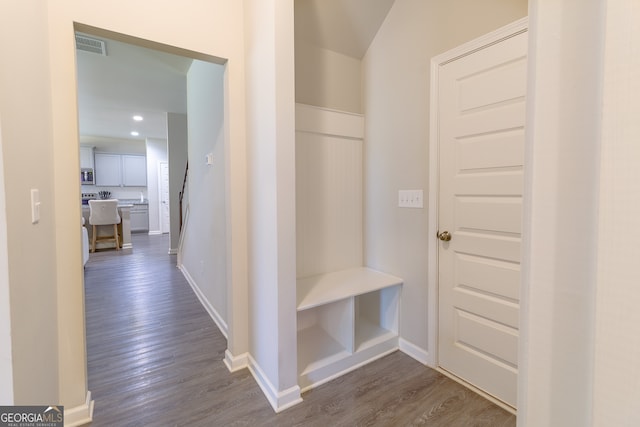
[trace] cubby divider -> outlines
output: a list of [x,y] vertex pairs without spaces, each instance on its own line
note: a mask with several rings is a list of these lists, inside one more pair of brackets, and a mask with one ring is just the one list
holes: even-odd
[[298,360],[299,384],[302,390],[314,387],[398,348],[398,310],[402,279],[364,267],[335,272],[298,279]]

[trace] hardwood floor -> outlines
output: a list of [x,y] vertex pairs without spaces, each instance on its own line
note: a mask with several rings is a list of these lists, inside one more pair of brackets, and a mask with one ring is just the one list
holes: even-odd
[[276,415],[247,369],[230,374],[223,363],[226,341],[197,299],[175,264],[177,258],[168,255],[169,237],[134,234],[132,250],[96,252],[92,254],[85,270],[88,364],[89,388],[95,401],[93,426],[412,426],[515,426],[515,417],[481,397],[400,352],[394,353],[304,394],[302,403]]

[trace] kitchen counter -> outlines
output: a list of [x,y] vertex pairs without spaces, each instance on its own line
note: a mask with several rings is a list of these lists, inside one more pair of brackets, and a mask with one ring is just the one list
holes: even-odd
[[147,199],[143,199],[143,201],[142,201],[139,199],[119,199],[119,206],[120,204],[139,205],[148,205],[148,201]]
[[[131,208],[133,207],[133,203],[129,203],[125,200],[120,200],[118,204],[118,210],[122,221],[118,225],[118,232],[120,236],[120,245],[122,249],[132,248],[131,231],[130,219],[131,215]],[[87,229],[90,242],[92,239],[93,227],[89,224],[90,206],[82,204],[82,214],[85,220],[85,225]],[[101,243],[96,243],[96,249],[103,247]],[[99,235],[102,235],[102,231],[99,227]],[[104,247],[109,247],[108,244],[104,244]],[[105,235],[109,234],[105,229]],[[139,198],[137,203],[140,203]],[[113,247],[112,242],[110,247]]]

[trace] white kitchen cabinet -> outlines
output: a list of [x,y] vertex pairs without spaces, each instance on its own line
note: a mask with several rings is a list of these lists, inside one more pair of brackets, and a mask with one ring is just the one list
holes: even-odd
[[89,168],[94,169],[94,148],[89,146],[80,146],[80,168]]
[[119,187],[126,186],[130,186],[143,187],[147,185],[146,176],[146,157],[141,155],[127,155],[104,153],[95,153],[95,178],[97,186],[115,186]]
[[95,169],[94,173],[96,186],[113,186],[111,187],[121,186],[122,180],[122,162],[121,155],[115,154],[95,153]]
[[123,186],[147,186],[146,157],[138,155],[122,155],[122,180]]
[[146,204],[134,204],[130,211],[130,223],[132,232],[144,232],[149,230],[148,205]]

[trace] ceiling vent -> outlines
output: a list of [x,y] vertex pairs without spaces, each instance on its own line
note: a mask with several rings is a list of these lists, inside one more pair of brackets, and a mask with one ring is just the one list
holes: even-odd
[[105,56],[107,55],[106,48],[106,43],[102,40],[97,39],[89,37],[83,35],[75,34],[76,42],[76,46],[77,50],[80,50],[102,55]]

